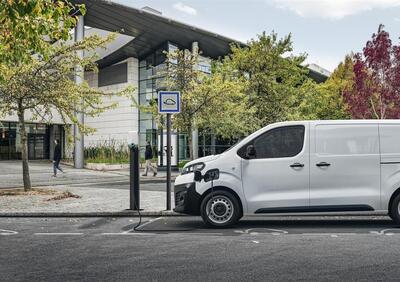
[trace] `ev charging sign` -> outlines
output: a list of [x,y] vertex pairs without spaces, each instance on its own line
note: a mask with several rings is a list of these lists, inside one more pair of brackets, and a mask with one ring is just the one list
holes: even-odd
[[176,113],[180,113],[180,92],[178,91],[159,91],[158,94],[158,105],[159,113],[172,114]]

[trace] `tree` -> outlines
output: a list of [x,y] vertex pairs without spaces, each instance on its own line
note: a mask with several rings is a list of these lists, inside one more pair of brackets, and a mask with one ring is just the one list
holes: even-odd
[[232,64],[241,76],[248,80],[248,86],[246,92],[249,97],[250,106],[256,106],[256,116],[259,121],[261,126],[278,121],[286,120],[288,117],[289,109],[293,102],[294,94],[299,91],[298,87],[306,80],[307,70],[300,65],[305,61],[306,55],[295,56],[288,54],[293,51],[291,38],[290,34],[279,40],[278,35],[273,32],[268,36],[264,31],[257,39],[253,39],[248,43],[248,47],[242,47],[238,45],[232,45],[232,55],[225,59],[225,63]]
[[50,43],[60,40],[68,40],[70,35],[68,31],[76,25],[78,13],[85,13],[85,5],[72,5],[66,1],[42,0],[31,0],[27,1],[11,0],[0,1],[0,60],[3,64],[6,63],[10,65],[18,65],[32,60],[32,53],[46,58],[49,54],[48,47]]
[[216,135],[226,139],[236,139],[251,133],[257,129],[259,123],[255,116],[256,110],[256,106],[249,106],[249,96],[245,93],[249,82],[242,77],[237,76],[235,70],[229,69],[230,65],[225,65],[217,60],[214,65],[211,75],[206,76],[200,85],[195,89],[194,94],[198,97],[204,97],[204,103],[195,118],[197,125],[201,128],[210,130]]
[[[225,138],[237,138],[253,130],[255,123],[251,121],[254,112],[254,108],[248,106],[248,98],[244,93],[247,82],[242,78],[232,75],[232,71],[226,69],[222,63],[214,62],[211,74],[207,74],[200,71],[197,66],[198,62],[199,53],[186,50],[177,50],[174,52],[167,53],[167,67],[165,73],[165,88],[169,90],[177,90],[181,92],[181,112],[173,116],[173,127],[181,132],[188,133],[188,140],[190,151],[190,158],[193,158],[192,143],[192,137],[191,133],[195,126],[199,128],[211,130],[213,133]],[[149,107],[142,107],[143,110],[152,112],[159,124],[162,124],[162,116],[158,114],[156,103]]]
[[289,119],[296,120],[306,120],[319,119],[323,120],[336,119],[347,119],[350,117],[343,97],[345,90],[352,86],[353,72],[353,63],[352,58],[349,54],[338,66],[331,75],[324,83],[318,84],[309,79],[299,87],[299,91],[292,107],[295,110],[289,115]]
[[[25,128],[25,114],[31,111],[34,120],[38,120],[48,123],[56,112],[60,115],[65,124],[76,124],[84,134],[94,131],[77,121],[76,116],[77,110],[89,116],[94,116],[116,106],[115,102],[103,105],[103,98],[115,95],[124,95],[131,92],[133,88],[128,88],[118,93],[106,93],[96,88],[92,88],[86,83],[78,85],[71,79],[74,74],[74,68],[78,67],[90,71],[96,71],[96,57],[95,48],[104,47],[116,36],[112,34],[105,39],[96,35],[87,37],[81,41],[70,44],[63,42],[47,46],[47,57],[34,56],[22,65],[11,66],[0,62],[0,72],[4,78],[0,83],[0,119],[2,113],[18,114],[19,130],[21,135],[23,174],[24,187],[26,191],[31,189],[27,151],[27,134]],[[80,50],[89,51],[92,55],[81,58],[76,53]]]
[[357,53],[354,57],[354,77],[352,86],[344,95],[349,111],[353,118],[374,118],[378,119],[395,118],[400,118],[400,45],[393,45],[388,32],[384,31],[384,26],[380,25],[377,33],[372,35],[372,40],[368,41],[363,50],[363,54]]

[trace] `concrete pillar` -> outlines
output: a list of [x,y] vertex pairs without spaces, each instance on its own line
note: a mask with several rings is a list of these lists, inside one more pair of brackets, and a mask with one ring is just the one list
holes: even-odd
[[214,155],[216,154],[216,141],[215,134],[213,133],[211,133],[211,154]]
[[193,154],[192,159],[197,159],[198,157],[198,150],[199,146],[198,139],[198,129],[196,128],[192,130],[192,142]]
[[[198,138],[198,129],[195,124],[192,131],[192,148],[193,154],[192,159],[197,159],[198,157],[198,143],[199,145]],[[193,42],[192,45],[192,53],[198,52],[199,49],[198,42]],[[198,65],[194,66],[197,67],[197,66]]]
[[[84,168],[84,136],[79,130],[78,126],[74,125],[74,138],[75,142],[74,151],[74,168]],[[80,41],[84,39],[84,17],[81,15],[79,15],[77,24],[74,31],[75,38],[75,42]],[[84,70],[80,67],[78,65],[75,69],[75,84],[81,84],[84,79]],[[76,115],[77,119],[79,123],[84,124],[84,114],[79,112],[79,110],[83,105],[83,100],[81,105],[76,105],[77,110]],[[83,58],[84,54],[83,50],[77,51],[77,55],[81,58]]]

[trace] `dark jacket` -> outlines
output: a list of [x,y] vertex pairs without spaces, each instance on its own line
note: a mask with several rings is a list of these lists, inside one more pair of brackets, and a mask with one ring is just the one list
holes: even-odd
[[152,150],[151,145],[146,145],[145,154],[145,160],[148,160],[153,158],[153,154]]
[[54,149],[54,155],[53,160],[56,161],[60,161],[61,159],[61,148],[60,144],[57,144]]

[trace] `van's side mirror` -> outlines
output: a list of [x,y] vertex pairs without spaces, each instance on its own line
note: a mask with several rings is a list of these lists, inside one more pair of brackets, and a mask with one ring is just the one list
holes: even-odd
[[254,145],[248,145],[246,148],[246,157],[249,158],[254,158],[256,155],[256,151]]
[[202,178],[203,178],[201,173],[202,172],[197,170],[195,171],[194,172],[194,180],[197,182],[201,182]]

